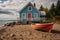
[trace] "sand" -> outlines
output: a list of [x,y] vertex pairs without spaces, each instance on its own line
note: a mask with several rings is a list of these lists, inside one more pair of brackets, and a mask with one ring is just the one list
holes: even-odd
[[54,24],[54,25],[53,29],[51,33],[40,30],[36,30],[31,28],[31,25],[14,25],[13,27],[11,26],[6,27],[4,28],[5,27],[0,28],[0,40],[60,40],[60,24]]

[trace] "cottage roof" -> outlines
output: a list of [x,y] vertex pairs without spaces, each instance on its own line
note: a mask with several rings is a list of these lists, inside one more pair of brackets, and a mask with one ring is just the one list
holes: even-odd
[[31,2],[27,2],[27,3],[22,4],[19,10],[20,13],[27,5],[31,4],[37,11],[37,12],[41,13],[38,11],[40,10],[37,10],[37,8],[33,6]]

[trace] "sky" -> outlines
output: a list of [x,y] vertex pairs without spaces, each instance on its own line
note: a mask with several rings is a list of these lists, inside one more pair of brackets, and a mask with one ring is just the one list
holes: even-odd
[[[36,3],[36,8],[39,9],[42,4],[44,7],[50,8],[50,7],[53,2],[56,6],[56,4],[58,0],[0,0],[0,9],[15,9],[13,10],[17,9],[15,10],[20,10],[22,5],[22,9],[26,3],[30,2],[33,3],[31,4]],[[18,18],[18,13],[16,16],[15,12],[16,13],[15,11],[13,17],[12,15],[2,14],[0,12],[0,19],[16,19],[17,16]],[[3,16],[4,16],[4,17],[3,18]]]
[[8,0],[0,0],[2,3]]
[[[0,7],[5,7],[12,6],[16,5],[16,6],[20,6],[20,5],[25,3],[28,2],[36,3],[37,9],[39,9],[40,5],[44,5],[42,6],[50,8],[51,4],[53,3],[57,4],[55,3],[59,0],[0,0]],[[18,7],[16,7],[16,8],[17,8]]]

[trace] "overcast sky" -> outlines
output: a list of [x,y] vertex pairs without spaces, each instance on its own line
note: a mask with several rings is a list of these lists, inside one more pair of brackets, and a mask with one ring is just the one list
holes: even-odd
[[[7,9],[5,8],[9,9],[14,8],[12,9],[17,9],[18,7],[18,9],[22,7],[20,5],[23,5],[22,8],[25,4],[25,3],[30,2],[31,2],[33,3],[31,4],[36,3],[36,8],[39,9],[42,4],[44,7],[50,8],[50,7],[52,3],[56,4],[58,0],[0,0],[0,8]],[[1,14],[0,17],[0,19],[4,19],[7,18],[6,19],[10,18],[11,19],[16,19],[16,17],[15,16],[17,15],[12,16],[13,15]],[[3,17],[4,15],[5,17]],[[13,17],[14,18],[12,18],[12,17]]]
[[[51,4],[53,3],[57,4],[55,3],[59,0],[0,0],[0,4],[4,6],[1,7],[3,7],[9,4],[12,4],[12,5],[17,4],[17,6],[20,5],[25,2],[30,2],[34,3],[35,2],[38,9],[40,6],[40,5],[44,5],[42,6],[50,8]],[[15,4],[13,4],[13,3],[14,3]]]

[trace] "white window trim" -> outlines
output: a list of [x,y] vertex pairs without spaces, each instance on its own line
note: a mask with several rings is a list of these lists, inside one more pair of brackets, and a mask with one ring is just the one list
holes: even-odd
[[[28,8],[28,11],[32,11],[32,7],[30,5]],[[29,10],[29,7],[31,7],[31,10]]]
[[[22,19],[27,19],[26,18],[26,13],[22,13]],[[25,17],[23,18],[23,14],[25,14]]]
[[[34,18],[38,18],[38,14],[39,13],[34,13],[34,17]],[[35,17],[36,14],[37,16]]]

